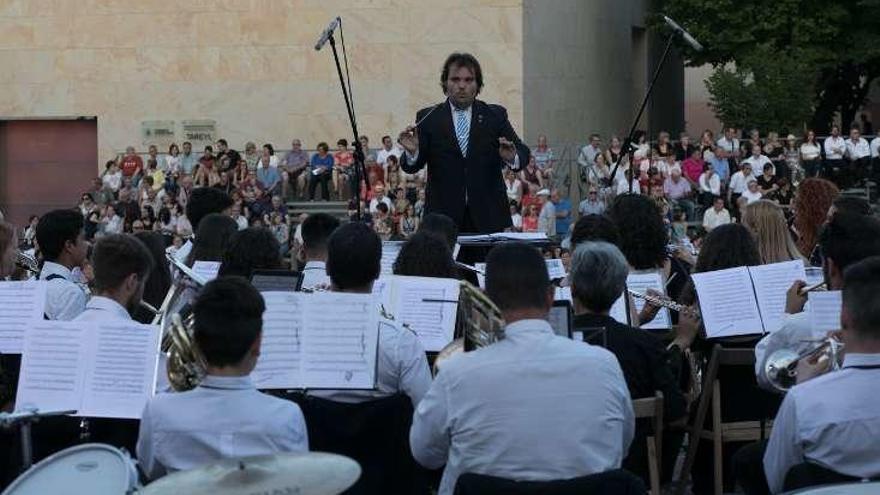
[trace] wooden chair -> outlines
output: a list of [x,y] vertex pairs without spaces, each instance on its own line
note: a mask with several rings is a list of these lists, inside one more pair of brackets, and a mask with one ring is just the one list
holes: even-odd
[[664,422],[663,416],[664,397],[662,391],[657,391],[654,397],[633,400],[633,406],[634,414],[636,419],[647,418],[651,418],[654,432],[654,436],[647,436],[647,449],[650,484],[650,493],[653,495],[660,495],[660,480],[663,431]]
[[[689,433],[688,448],[678,483],[678,493],[683,493],[696,457],[697,450],[701,439],[711,440],[713,444],[714,458],[714,494],[721,495],[723,491],[723,443],[762,440],[768,436],[773,421],[750,421],[722,422],[721,416],[722,406],[722,391],[718,376],[719,366],[747,366],[754,367],[755,359],[754,350],[745,348],[724,349],[719,343],[713,347],[707,368],[702,380],[701,395],[699,399],[696,415],[693,422],[688,429]],[[704,424],[711,405],[711,429],[705,429]]]

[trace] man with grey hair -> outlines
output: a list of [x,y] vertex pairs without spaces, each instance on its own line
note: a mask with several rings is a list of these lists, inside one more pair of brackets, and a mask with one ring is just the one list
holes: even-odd
[[[575,316],[573,323],[575,329],[591,329],[604,328],[606,332],[606,346],[618,359],[631,395],[633,399],[653,397],[658,390],[664,394],[664,420],[672,423],[687,414],[685,400],[678,382],[684,348],[688,348],[695,335],[680,335],[676,337],[668,352],[659,338],[646,331],[615,321],[609,314],[611,308],[624,292],[629,269],[626,259],[617,247],[609,243],[588,241],[579,244],[572,255],[570,278]],[[647,473],[644,436],[649,433],[637,427],[636,438],[622,467],[645,477]],[[664,435],[664,450],[678,448],[682,439],[681,435]],[[670,474],[676,455],[664,456],[666,468],[663,473]]]

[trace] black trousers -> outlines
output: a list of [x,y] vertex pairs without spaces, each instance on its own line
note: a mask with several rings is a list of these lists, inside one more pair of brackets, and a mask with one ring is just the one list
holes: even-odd
[[322,200],[328,201],[330,197],[329,192],[329,181],[332,173],[328,172],[317,175],[310,175],[308,185],[309,193],[309,199],[313,200],[315,196],[315,190],[319,182],[321,186]]
[[767,482],[763,464],[763,459],[767,446],[767,440],[746,445],[734,454],[733,459],[734,474],[738,485],[742,488],[746,495],[769,495],[770,491]]

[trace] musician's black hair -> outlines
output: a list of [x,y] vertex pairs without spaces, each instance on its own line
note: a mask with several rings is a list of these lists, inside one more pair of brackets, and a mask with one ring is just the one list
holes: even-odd
[[836,210],[836,212],[845,212],[863,215],[872,215],[872,209],[870,203],[863,198],[846,195],[839,195],[832,203]]
[[617,245],[633,268],[637,270],[655,269],[663,265],[666,258],[666,246],[668,237],[658,205],[648,197],[636,194],[624,194],[616,197],[611,206],[606,213],[618,228],[620,239]]
[[474,56],[468,53],[460,53],[456,52],[449,55],[443,65],[441,76],[441,84],[444,94],[447,94],[446,84],[449,78],[449,73],[452,66],[469,68],[474,74],[477,86],[477,94],[479,94],[483,87],[483,76],[480,64]]
[[101,237],[92,248],[91,260],[94,272],[92,287],[98,292],[116,289],[132,274],[136,274],[139,280],[145,280],[153,268],[153,258],[146,246],[133,236],[125,234],[112,234]]
[[380,265],[382,246],[381,241],[377,234],[365,224],[357,222],[352,222],[341,226],[333,232],[328,241],[327,251],[326,272],[335,287],[340,290],[347,290],[363,288],[377,279],[380,273]]
[[249,278],[254,270],[267,270],[280,269],[282,264],[279,242],[269,229],[252,227],[247,229],[235,232],[232,236],[224,254],[218,276],[240,276]]
[[521,309],[534,309],[549,310],[547,295],[550,288],[550,281],[545,260],[540,251],[526,243],[518,242],[507,242],[494,247],[487,255],[485,281],[486,293],[493,302],[503,311]]
[[843,305],[851,323],[853,331],[863,338],[876,341],[880,340],[880,300],[877,296],[880,291],[880,256],[874,256],[857,262],[846,269],[844,273],[844,285],[842,291]]
[[420,224],[418,232],[426,232],[438,236],[445,241],[450,249],[453,249],[457,241],[458,232],[458,228],[451,218],[445,215],[437,213],[429,213],[424,216]]
[[[161,233],[153,231],[142,231],[132,235],[144,244],[151,255],[153,264],[145,286],[142,299],[156,308],[160,307],[171,284],[171,279],[169,267],[165,257],[166,242],[165,237]],[[139,307],[134,310],[133,318],[142,323],[150,323],[155,315],[143,308]]]
[[197,232],[199,224],[204,217],[211,213],[221,213],[225,210],[233,205],[233,201],[229,195],[222,190],[211,187],[202,187],[193,189],[186,206],[186,215],[192,227],[194,232]]
[[327,242],[333,232],[340,226],[340,222],[337,218],[325,213],[317,213],[308,216],[302,224],[302,231],[303,247],[307,254],[324,252],[327,248]]
[[[717,227],[710,231],[704,239],[699,255],[692,271],[694,273],[699,273],[719,270],[743,266],[757,266],[763,264],[754,238],[749,230],[741,224],[725,224]],[[694,304],[696,297],[693,281],[689,280],[682,291],[681,302],[687,305]]]
[[581,217],[575,224],[572,230],[570,241],[573,251],[578,244],[587,241],[602,241],[610,243],[617,246],[620,240],[620,233],[613,221],[605,215],[600,215],[592,214]]
[[36,228],[36,239],[43,257],[47,261],[55,261],[63,252],[66,242],[69,241],[75,244],[84,226],[84,217],[78,210],[61,209],[48,212],[40,218]]
[[840,210],[833,217],[821,230],[817,243],[822,253],[823,258],[829,258],[833,260],[835,266],[842,272],[849,266],[869,257],[880,255],[880,222],[877,218]]
[[197,230],[192,249],[186,260],[186,264],[191,267],[195,261],[221,261],[233,235],[238,231],[238,226],[235,220],[227,215],[219,213],[210,213],[202,219]]
[[245,278],[236,276],[218,278],[206,284],[195,300],[193,308],[194,320],[194,336],[196,344],[208,364],[217,367],[236,365],[242,362],[250,349],[262,332],[262,315],[265,309],[265,304],[261,295]]
[[403,244],[393,265],[393,273],[397,275],[447,278],[456,278],[457,270],[452,258],[452,253],[445,241],[437,236],[432,235],[426,232],[418,232],[413,235]]

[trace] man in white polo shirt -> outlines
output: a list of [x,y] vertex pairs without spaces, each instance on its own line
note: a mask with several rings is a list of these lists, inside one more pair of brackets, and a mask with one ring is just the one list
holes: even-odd
[[844,139],[840,134],[840,130],[839,126],[835,125],[831,127],[831,136],[825,139],[823,146],[823,150],[825,154],[824,174],[827,178],[836,176],[835,169],[839,172],[843,169],[844,163],[843,159],[846,152],[846,144]]
[[845,143],[846,148],[845,157],[849,160],[848,173],[850,180],[856,180],[866,177],[870,165],[871,155],[870,147],[867,141],[861,137],[859,126],[853,125],[850,131],[850,136]]

